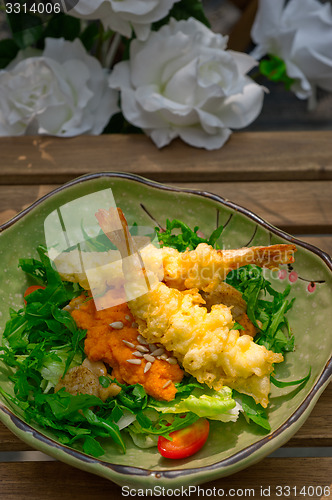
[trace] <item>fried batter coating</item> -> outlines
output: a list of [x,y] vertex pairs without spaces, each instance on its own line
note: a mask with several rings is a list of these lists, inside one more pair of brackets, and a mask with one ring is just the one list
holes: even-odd
[[[158,281],[164,281],[168,286],[182,290],[196,288],[205,292],[207,302],[215,300],[215,294],[220,293],[220,286],[226,287],[222,283],[230,271],[247,264],[253,264],[275,270],[281,264],[288,264],[294,262],[295,245],[282,244],[267,246],[260,246],[230,250],[217,250],[205,243],[199,244],[195,250],[180,252],[173,248],[167,247],[157,248],[144,240],[145,245],[139,251],[140,258],[151,280],[155,277]],[[122,282],[124,278],[120,263],[121,257],[119,251],[111,250],[107,252],[81,252],[76,249],[59,255],[53,258],[58,271],[62,278],[69,281],[79,282],[83,288],[93,290],[95,294],[102,295],[108,287]],[[124,249],[127,256],[135,254],[137,238],[130,238],[133,245],[129,254],[128,249]],[[108,227],[108,233],[111,238],[116,238],[116,234],[110,234],[115,231]],[[231,293],[223,289],[222,294],[227,298]]]
[[[217,390],[226,385],[252,395],[256,401],[266,407],[270,388],[268,376],[273,370],[273,363],[283,362],[283,356],[269,351],[263,346],[255,344],[249,335],[239,335],[239,331],[232,329],[234,323],[230,308],[221,304],[212,305],[210,313],[203,305],[204,301],[197,288],[181,291],[161,282],[149,287],[151,271],[144,268],[130,236],[126,222],[122,212],[112,209],[108,211],[100,209],[96,216],[103,231],[119,249],[123,259],[123,269],[126,282],[126,291],[136,298],[128,302],[129,307],[139,326],[140,333],[150,342],[159,342],[172,352],[186,371],[194,376],[199,381]],[[209,261],[215,260],[216,254],[212,252],[209,258],[207,251],[209,245],[202,247],[204,259],[198,260],[199,266],[206,265],[208,278],[217,280],[216,272],[210,273]],[[193,284],[194,278],[189,266],[188,277],[182,282],[185,289],[188,285],[188,280]],[[225,270],[226,257],[218,268]],[[229,270],[234,263],[232,258],[227,265]],[[263,262],[264,249],[263,253],[257,253]],[[178,278],[177,284],[181,289],[181,283]],[[198,256],[202,255],[199,249]],[[177,254],[171,251],[172,256]],[[131,294],[134,288],[135,294]]]
[[295,245],[282,244],[267,246],[246,247],[238,249],[224,250],[217,250],[205,243],[200,243],[195,250],[188,250],[184,252],[179,252],[175,249],[168,247],[162,247],[164,272],[165,274],[164,281],[170,286],[181,290],[197,288],[206,292],[210,292],[216,289],[219,284],[224,281],[227,275],[230,271],[242,266],[249,264],[253,264],[270,269],[274,269],[278,268],[280,264],[288,264],[294,262],[294,253],[296,249]]
[[183,292],[168,287],[163,283],[159,283],[153,290],[130,302],[129,306],[139,325],[139,332],[150,342],[161,342],[175,356],[182,365],[185,371],[194,376],[198,381],[218,390],[224,385],[228,386],[251,395],[263,406],[267,407],[270,388],[268,376],[273,370],[273,363],[283,362],[283,356],[268,350],[263,346],[254,343],[251,335],[240,335],[239,330],[231,330],[234,323],[230,308],[221,304],[212,306],[211,311],[201,306],[203,300],[198,291]]

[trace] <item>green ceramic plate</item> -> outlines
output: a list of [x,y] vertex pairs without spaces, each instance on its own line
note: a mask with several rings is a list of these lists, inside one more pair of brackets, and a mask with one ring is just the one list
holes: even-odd
[[[306,375],[311,366],[311,377],[304,389],[298,391],[291,387],[280,389],[273,387],[270,399],[269,415],[272,431],[269,435],[264,434],[254,425],[248,425],[242,417],[234,424],[213,423],[209,440],[200,452],[189,459],[178,461],[171,461],[163,458],[153,449],[141,450],[128,441],[128,449],[126,455],[120,455],[111,442],[107,443],[107,452],[100,460],[59,444],[52,436],[36,426],[28,425],[21,416],[0,401],[0,418],[9,429],[29,445],[71,465],[107,478],[121,485],[141,487],[195,485],[231,474],[254,463],[285,443],[299,428],[307,418],[332,375],[331,353],[332,349],[331,318],[332,288],[332,262],[327,254],[280,231],[247,210],[212,194],[173,188],[152,182],[136,176],[118,173],[100,173],[79,178],[50,193],[0,228],[0,255],[1,259],[0,278],[0,328],[2,332],[9,315],[9,307],[19,308],[22,304],[22,294],[29,282],[17,266],[20,257],[36,256],[36,246],[40,243],[45,243],[44,222],[47,216],[57,209],[81,197],[111,188],[116,204],[122,208],[129,222],[147,226],[165,225],[165,219],[180,218],[192,227],[198,225],[204,233],[210,234],[217,224],[223,224],[222,245],[227,248],[290,242],[297,244],[296,261],[292,268],[284,267],[279,276],[273,275],[274,285],[280,288],[291,282],[291,296],[296,298],[295,305],[288,316],[296,339],[296,350],[286,355],[285,363],[276,366],[276,378],[284,380],[298,379]],[[1,375],[0,385],[6,390],[10,390],[11,383],[5,375]]]

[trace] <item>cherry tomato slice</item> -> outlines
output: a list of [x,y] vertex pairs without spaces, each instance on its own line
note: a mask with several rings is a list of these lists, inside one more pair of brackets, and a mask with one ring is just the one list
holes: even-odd
[[203,418],[201,418],[187,427],[170,433],[171,441],[162,436],[159,436],[158,441],[158,450],[163,457],[175,459],[179,459],[188,457],[192,455],[202,448],[208,438],[209,430],[209,421]]
[[[29,295],[35,291],[39,289],[45,289],[45,287],[44,286],[36,285],[32,285],[27,288],[24,294],[24,298]],[[25,304],[27,303],[24,299]]]

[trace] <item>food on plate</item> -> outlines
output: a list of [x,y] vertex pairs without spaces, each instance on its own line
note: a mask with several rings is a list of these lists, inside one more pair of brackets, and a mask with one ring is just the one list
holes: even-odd
[[21,258],[19,265],[35,282],[25,293],[25,305],[17,311],[12,310],[4,331],[0,356],[8,369],[12,368],[13,393],[0,392],[10,404],[20,409],[27,421],[48,429],[63,443],[95,456],[104,455],[103,438],[112,438],[119,451],[126,452],[126,434],[140,448],[155,447],[166,458],[185,458],[198,451],[209,437],[209,421],[235,422],[241,414],[268,432],[270,428],[266,411],[274,366],[283,361],[285,353],[294,349],[294,339],[285,316],[294,301],[288,299],[290,286],[281,293],[273,289],[261,268],[272,269],[294,261],[295,245],[276,245],[228,250],[222,250],[216,245],[223,228],[218,228],[207,240],[180,221],[167,222],[166,230],[158,232],[159,248],[146,238],[131,235],[122,210],[110,209],[97,211],[96,219],[113,246],[103,247],[85,252],[79,246],[58,254],[55,248],[37,247],[39,258]]
[[186,458],[192,455],[201,449],[207,440],[209,433],[209,423],[207,419],[201,418],[186,428],[170,433],[171,440],[159,435],[158,440],[158,450],[162,456],[166,458],[179,459]]
[[[72,311],[72,316],[79,327],[87,331],[85,342],[85,352],[91,361],[103,361],[112,367],[112,376],[121,383],[134,384],[141,384],[147,393],[155,398],[168,401],[174,399],[176,391],[175,383],[180,382],[183,377],[183,371],[174,358],[169,362],[171,355],[164,350],[161,354],[165,354],[166,359],[159,359],[152,355],[147,342],[142,343],[137,330],[137,325],[132,326],[135,321],[126,303],[121,305],[101,310],[96,309],[94,301],[90,300],[77,309]],[[160,349],[156,346],[155,352]]]
[[[165,283],[160,282],[150,289],[149,280],[152,270],[143,266],[131,237],[123,212],[112,208],[108,211],[100,209],[96,216],[103,231],[118,249],[121,255],[126,286],[126,290],[135,288],[137,297],[129,301],[128,305],[139,326],[140,334],[150,343],[160,342],[163,346],[174,354],[186,372],[194,376],[199,382],[217,390],[226,385],[254,397],[255,401],[266,408],[270,391],[269,376],[273,370],[273,364],[283,362],[283,356],[255,343],[250,335],[240,335],[238,330],[233,330],[234,321],[232,315],[231,308],[223,304],[214,304],[208,312],[199,290],[212,290],[239,261],[240,266],[247,259],[252,263],[257,261],[262,266],[275,267],[277,262],[286,264],[293,261],[294,245],[278,245],[270,247],[256,247],[238,250],[218,251],[201,242],[195,250],[181,253],[174,249],[169,249],[170,253],[162,256],[165,272]],[[170,280],[175,288],[166,285]],[[141,294],[136,292],[142,287]]]

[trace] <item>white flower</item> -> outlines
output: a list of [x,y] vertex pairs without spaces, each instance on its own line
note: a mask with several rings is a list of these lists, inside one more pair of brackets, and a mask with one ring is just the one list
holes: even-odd
[[231,134],[230,128],[240,128],[246,126],[254,120],[261,111],[264,89],[245,75],[257,62],[247,54],[226,51],[227,37],[215,34],[194,18],[185,21],[171,21],[157,32],[152,32],[147,41],[143,42],[135,40],[131,43],[129,61],[123,61],[116,65],[110,78],[110,87],[121,90],[122,111],[126,119],[131,123],[143,129],[159,147],[163,147],[176,137],[180,137],[191,145],[208,149],[220,148]]
[[45,134],[66,137],[82,134],[91,134],[96,135],[101,133],[112,115],[119,110],[117,103],[118,93],[108,88],[108,75],[97,60],[88,54],[79,40],[71,42],[60,39],[48,39],[44,52],[27,50],[20,52],[15,60],[4,70],[0,71],[0,136],[32,134]]
[[323,4],[316,0],[290,0],[285,7],[285,0],[260,0],[259,7],[251,33],[253,40],[257,45],[252,54],[255,58],[260,58],[267,54],[276,55],[285,62],[288,76],[296,80],[291,88],[299,98],[304,99],[310,97],[314,88],[318,86],[328,91],[332,91],[332,7],[330,3]]
[[69,14],[79,18],[90,19],[100,19],[106,29],[108,28],[127,37],[131,37],[133,29],[137,37],[141,40],[145,40],[149,35],[151,23],[158,21],[166,16],[174,5],[178,0],[79,0],[77,4],[74,8],[70,9]]

